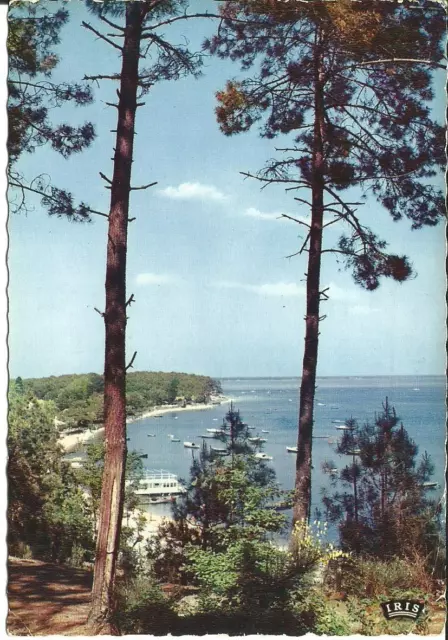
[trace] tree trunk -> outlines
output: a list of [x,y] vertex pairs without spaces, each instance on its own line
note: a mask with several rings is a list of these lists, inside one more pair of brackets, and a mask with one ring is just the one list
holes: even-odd
[[106,302],[104,317],[105,328],[104,413],[105,441],[105,460],[102,485],[91,607],[89,622],[98,633],[117,633],[112,624],[111,619],[114,612],[114,586],[123,512],[126,453],[126,404],[125,389],[126,278],[127,233],[131,174],[138,81],[138,69],[143,10],[139,2],[132,2],[127,6],[118,107],[118,115],[108,232],[106,278],[105,284]]
[[315,102],[314,145],[312,163],[312,205],[307,280],[306,329],[300,397],[298,436],[298,451],[296,461],[295,496],[293,512],[293,525],[300,520],[308,521],[310,516],[311,498],[312,436],[313,431],[315,386],[318,351],[321,259],[323,227],[324,199],[324,96],[323,89],[324,83],[320,53],[316,53],[315,74]]

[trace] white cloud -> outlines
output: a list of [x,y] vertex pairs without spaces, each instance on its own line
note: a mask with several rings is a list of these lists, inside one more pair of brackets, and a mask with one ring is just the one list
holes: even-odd
[[263,296],[268,297],[297,297],[302,296],[306,293],[304,287],[299,286],[295,283],[286,283],[282,282],[274,283],[267,283],[259,285],[253,285],[235,282],[222,281],[213,285],[220,288],[235,289],[243,290]]
[[354,301],[359,299],[359,291],[352,289],[344,289],[332,282],[331,282],[321,287],[323,290],[328,288],[328,292],[327,290],[326,293],[329,297],[330,300],[339,301]]
[[136,278],[136,284],[143,286],[158,286],[168,284],[175,284],[177,280],[172,276],[167,274],[139,273]]
[[289,215],[305,223],[309,224],[309,218],[305,216],[295,215],[280,211],[268,213],[263,212],[254,207],[250,207],[243,212],[243,215],[250,217],[266,220],[274,221],[282,218],[283,215]]
[[196,182],[194,183],[186,182],[178,185],[177,187],[169,186],[162,190],[157,191],[161,196],[177,200],[197,200],[222,201],[226,199],[226,195],[212,185],[206,185]]
[[355,305],[349,309],[349,312],[354,315],[368,316],[369,315],[378,311],[378,309],[376,308],[365,305]]

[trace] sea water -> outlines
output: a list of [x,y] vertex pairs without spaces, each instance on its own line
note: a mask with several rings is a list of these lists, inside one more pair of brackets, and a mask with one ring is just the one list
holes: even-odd
[[[316,391],[314,436],[329,436],[313,439],[312,511],[321,507],[321,489],[328,485],[328,478],[322,471],[322,462],[332,461],[335,467],[342,468],[352,460],[335,452],[335,443],[342,433],[335,428],[349,418],[356,418],[360,424],[374,421],[376,414],[380,413],[386,398],[395,409],[405,428],[418,446],[420,455],[427,450],[435,466],[433,481],[439,483],[439,488],[431,493],[432,497],[440,496],[444,488],[445,466],[445,378],[441,376],[406,377],[332,377],[318,378]],[[235,408],[239,409],[243,420],[255,428],[250,433],[267,438],[262,450],[274,459],[269,463],[275,469],[281,489],[294,489],[296,455],[287,452],[286,446],[297,446],[298,405],[300,378],[226,378],[221,381],[224,395],[232,399]],[[146,469],[164,469],[188,480],[192,458],[198,451],[184,448],[183,441],[202,444],[201,434],[207,433],[206,429],[218,428],[230,405],[224,403],[209,410],[174,412],[140,420],[128,425],[128,449],[148,454],[148,459],[143,460]],[[151,512],[170,516],[170,505],[151,505]],[[171,442],[171,434],[181,442]],[[207,444],[214,443],[219,441],[207,440]]]

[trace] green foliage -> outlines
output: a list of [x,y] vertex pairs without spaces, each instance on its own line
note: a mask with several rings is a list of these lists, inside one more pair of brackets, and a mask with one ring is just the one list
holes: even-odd
[[[319,178],[326,218],[346,220],[350,229],[342,234],[335,250],[351,271],[356,283],[369,290],[375,290],[383,277],[402,282],[410,277],[413,269],[407,257],[387,252],[387,244],[366,225],[341,193],[355,186],[375,199],[397,220],[407,217],[414,229],[435,225],[443,219],[445,209],[441,190],[433,179],[445,165],[443,128],[431,117],[430,105],[433,98],[433,69],[443,68],[444,9],[435,10],[430,2],[420,6],[420,18],[407,6],[391,2],[290,2],[231,0],[222,9],[223,20],[216,35],[204,43],[204,48],[216,56],[239,61],[244,77],[239,81],[233,80],[218,94],[217,119],[226,136],[245,132],[259,122],[261,135],[270,138],[282,135],[289,136],[281,157],[273,159],[258,173],[249,175],[266,183],[290,184],[291,189],[318,189]],[[316,150],[322,144],[323,166],[317,170],[314,161]],[[316,128],[315,115],[322,114],[322,126]]]
[[117,604],[115,616],[122,634],[143,634],[166,635],[172,632],[175,625],[175,615],[172,607],[172,603],[164,594],[151,574],[142,573],[137,577],[125,580],[117,585]]
[[29,180],[16,166],[23,153],[33,153],[39,146],[48,145],[59,154],[66,158],[87,148],[94,141],[95,133],[92,123],[87,122],[77,127],[66,122],[54,126],[50,119],[50,112],[68,103],[79,106],[91,104],[93,97],[91,90],[85,83],[52,82],[52,73],[59,61],[54,49],[60,40],[60,32],[68,19],[68,12],[63,8],[50,13],[42,3],[36,4],[17,2],[10,9],[8,16],[9,28],[7,45],[9,54],[8,99],[8,116],[9,126],[8,147],[9,157],[8,176],[11,189],[10,205],[13,212],[27,211],[26,198],[29,193],[40,195],[42,204],[50,215],[63,216],[75,221],[90,220],[89,209],[83,202],[74,206],[72,194],[51,184],[44,174]]
[[83,547],[86,558],[92,551],[92,524],[85,501],[71,469],[62,459],[62,451],[58,443],[58,433],[54,425],[55,406],[52,402],[38,400],[29,394],[19,395],[12,390],[9,401],[8,462],[7,472],[8,480],[8,544],[11,554],[28,544],[33,555],[58,560],[70,559],[76,548]]
[[219,448],[225,450],[226,456],[218,455],[204,443],[199,455],[193,459],[186,491],[173,506],[174,523],[164,525],[157,536],[148,544],[148,553],[158,577],[165,579],[185,581],[189,571],[188,563],[184,564],[184,550],[189,546],[220,553],[234,543],[241,541],[265,541],[270,534],[281,531],[285,524],[285,517],[271,508],[273,501],[281,494],[275,480],[275,472],[265,462],[254,457],[257,448],[247,440],[250,432],[237,411],[231,406],[223,422],[221,437],[226,446]]
[[376,416],[375,423],[359,426],[355,420],[346,421],[350,429],[345,431],[338,445],[338,454],[350,456],[352,462],[338,471],[333,462],[326,462],[322,467],[330,476],[332,491],[323,490],[323,501],[328,517],[334,522],[338,522],[342,547],[363,554],[380,558],[401,557],[416,553],[433,561],[439,544],[440,528],[440,505],[428,498],[428,492],[424,484],[431,479],[434,468],[426,452],[417,462],[418,447],[406,431],[386,399],[382,413]]
[[[398,598],[423,598],[429,593],[434,592],[434,578],[427,573],[424,561],[414,556],[413,560],[400,558],[392,558],[386,561],[373,558],[352,557],[347,561],[343,561],[340,573],[337,582],[327,581],[328,585],[348,595],[363,598],[391,597]],[[336,568],[332,566],[333,573]]]
[[[89,424],[103,422],[103,377],[94,373],[76,375],[53,376],[44,378],[22,380],[23,389],[32,393],[39,399],[54,401],[58,414],[58,418],[68,425],[77,425],[84,428]],[[143,372],[127,373],[127,412],[129,416],[137,415],[161,405],[177,402],[208,402],[211,396],[222,393],[219,382],[208,377],[181,373]]]

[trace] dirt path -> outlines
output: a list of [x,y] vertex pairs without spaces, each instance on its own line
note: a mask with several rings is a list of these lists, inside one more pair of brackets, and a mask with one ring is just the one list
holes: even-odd
[[9,612],[7,620],[8,633],[12,635],[88,635],[85,627],[88,611],[92,576],[90,572],[33,560],[10,558],[8,562],[8,592]]

